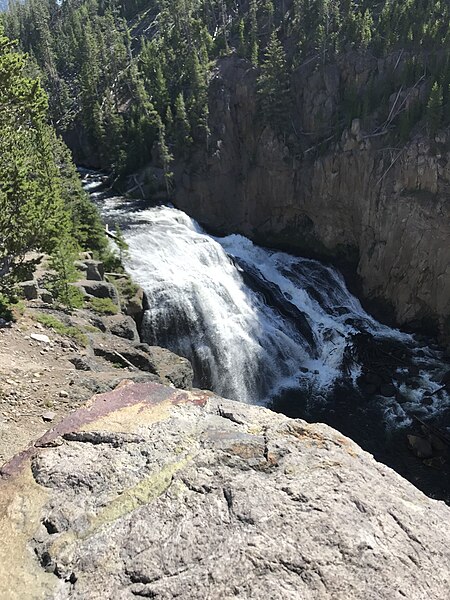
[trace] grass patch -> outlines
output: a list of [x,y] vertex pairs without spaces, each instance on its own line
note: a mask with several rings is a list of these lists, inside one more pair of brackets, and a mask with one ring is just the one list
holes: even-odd
[[92,325],[87,325],[83,327],[83,330],[87,333],[98,333],[99,331],[103,331],[101,329]]
[[115,286],[118,291],[121,302],[125,304],[129,302],[136,294],[140,288],[140,286],[133,282],[130,277],[109,275],[106,279]]
[[95,312],[99,314],[106,315],[113,315],[118,313],[119,309],[117,305],[109,298],[89,298],[89,307]]
[[32,316],[36,321],[48,328],[52,329],[57,333],[61,335],[70,337],[80,344],[84,346],[88,346],[88,340],[85,334],[80,331],[77,327],[65,325],[62,321],[52,315],[49,315],[41,313],[38,313]]
[[134,297],[140,287],[134,283],[130,278],[124,278],[116,280],[115,284],[118,289],[120,295],[122,299],[129,300]]

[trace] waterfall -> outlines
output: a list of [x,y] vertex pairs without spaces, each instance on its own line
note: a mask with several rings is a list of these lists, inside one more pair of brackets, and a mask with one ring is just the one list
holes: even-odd
[[349,292],[341,275],[334,269],[319,262],[256,246],[243,236],[212,237],[183,212],[168,206],[146,208],[117,198],[102,199],[101,208],[105,220],[120,224],[129,248],[126,266],[135,281],[144,288],[149,304],[143,319],[142,336],[147,343],[166,347],[192,361],[196,386],[209,388],[223,396],[246,402],[270,405],[287,391],[299,390],[320,402],[325,402],[339,387],[355,391],[364,373],[377,377],[379,357],[392,356],[389,378],[391,388],[396,392],[389,397],[379,396],[385,421],[401,426],[411,422],[411,411],[424,416],[448,411],[449,399],[445,390],[430,396],[426,405],[422,402],[424,393],[430,394],[439,388],[439,380],[445,370],[441,354],[413,336],[380,324],[365,311],[358,300]]

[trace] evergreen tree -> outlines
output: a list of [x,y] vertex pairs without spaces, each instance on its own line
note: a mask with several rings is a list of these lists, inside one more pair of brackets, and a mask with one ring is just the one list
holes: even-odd
[[191,129],[186,110],[183,94],[181,92],[177,97],[175,103],[175,111],[174,128],[175,144],[178,152],[183,153],[192,143],[192,138],[190,134]]
[[59,176],[54,160],[53,151],[54,135],[46,123],[47,99],[38,81],[25,77],[25,58],[14,50],[14,46],[4,35],[0,26],[0,232],[0,274],[5,274],[31,249],[51,251],[60,232],[68,228],[68,224],[61,195]]
[[238,52],[241,57],[245,57],[246,53],[245,36],[245,26],[243,18],[240,18],[238,24]]
[[442,88],[436,81],[432,87],[426,111],[426,117],[428,130],[431,135],[436,134],[442,122],[443,114],[443,97]]
[[73,260],[81,245],[103,252],[106,245],[102,227],[97,212],[84,193],[67,150],[47,122],[47,98],[37,79],[27,78],[25,58],[4,35],[0,26],[0,258],[0,286],[10,288],[11,278],[24,259],[25,254],[31,250],[45,251],[53,255],[53,265],[56,270],[55,289],[65,303],[72,305],[76,292],[67,287],[72,276]]
[[258,33],[257,8],[256,0],[250,0],[249,5],[250,33],[249,31],[249,56],[252,63],[256,66],[258,63],[259,48]]
[[273,32],[266,50],[264,61],[261,66],[261,73],[258,79],[258,92],[262,114],[267,121],[279,131],[286,131],[287,123],[287,118],[290,106],[289,78],[287,68],[285,53],[281,43],[278,38],[277,33]]

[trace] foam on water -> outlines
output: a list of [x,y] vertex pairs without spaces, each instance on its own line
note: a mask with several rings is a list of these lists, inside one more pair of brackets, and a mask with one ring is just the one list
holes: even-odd
[[[362,368],[356,362],[343,374],[343,362],[354,335],[362,331],[377,339],[404,344],[421,370],[416,379],[421,383],[413,390],[404,383],[396,385],[404,400],[402,405],[394,398],[382,400],[386,423],[404,425],[410,422],[408,409],[421,403],[424,391],[434,392],[439,386],[434,380],[444,368],[437,355],[426,347],[416,359],[414,337],[381,324],[365,312],[357,298],[350,294],[341,275],[334,269],[318,262],[259,247],[239,234],[218,238],[206,234],[198,224],[181,211],[165,206],[134,210],[135,206],[118,197],[102,199],[101,210],[106,221],[120,223],[129,248],[126,267],[132,276],[145,290],[150,305],[144,316],[143,329],[146,342],[164,346],[190,359],[194,366],[197,386],[208,386],[221,395],[247,402],[266,404],[284,389],[303,388],[314,391],[318,402],[324,402],[336,382],[344,380],[354,385]],[[428,414],[448,409],[448,395],[443,392],[422,409]]]

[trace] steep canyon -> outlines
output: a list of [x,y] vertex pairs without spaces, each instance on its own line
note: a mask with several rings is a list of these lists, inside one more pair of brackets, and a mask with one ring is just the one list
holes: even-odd
[[[450,154],[447,148],[448,133],[442,132],[431,140],[419,133],[403,144],[393,142],[389,131],[364,129],[358,118],[322,151],[317,151],[324,129],[337,119],[338,98],[343,86],[365,86],[369,80],[383,79],[395,67],[401,72],[401,55],[379,60],[353,52],[336,63],[318,69],[305,65],[293,73],[295,108],[292,119],[299,141],[296,152],[292,152],[292,139],[285,142],[260,120],[256,89],[257,69],[235,55],[219,60],[209,88],[209,119],[211,134],[208,146],[196,147],[195,152],[176,166],[176,204],[209,228],[225,233],[239,232],[261,243],[332,261],[359,274],[363,296],[381,317],[399,325],[438,330],[448,341],[450,308],[450,201]],[[391,106],[398,101],[394,93]]]

